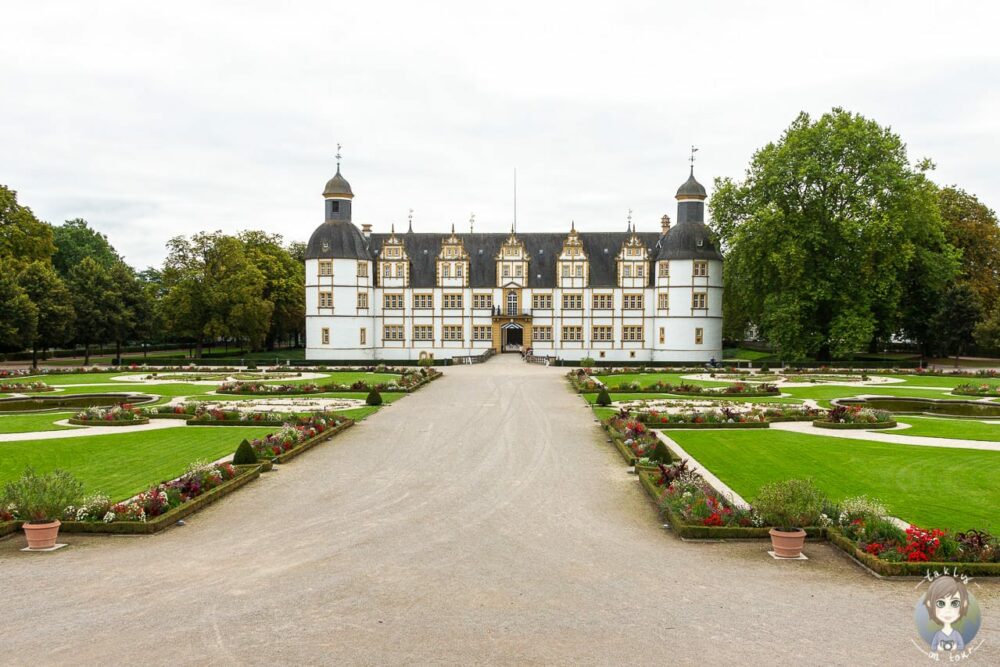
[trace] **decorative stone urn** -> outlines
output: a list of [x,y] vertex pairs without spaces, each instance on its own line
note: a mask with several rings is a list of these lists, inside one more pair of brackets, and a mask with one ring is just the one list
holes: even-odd
[[774,553],[777,557],[786,558],[796,558],[800,556],[806,537],[806,531],[800,528],[790,531],[784,531],[777,528],[771,528],[769,532]]
[[24,523],[22,527],[25,533],[27,539],[28,547],[32,549],[44,549],[51,548],[55,546],[61,523],[59,520],[46,523]]

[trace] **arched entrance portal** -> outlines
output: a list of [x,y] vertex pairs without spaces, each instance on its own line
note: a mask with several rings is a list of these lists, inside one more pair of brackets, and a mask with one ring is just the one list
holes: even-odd
[[521,325],[513,323],[508,323],[501,326],[502,338],[502,343],[501,352],[521,352],[523,345],[523,337],[524,331]]

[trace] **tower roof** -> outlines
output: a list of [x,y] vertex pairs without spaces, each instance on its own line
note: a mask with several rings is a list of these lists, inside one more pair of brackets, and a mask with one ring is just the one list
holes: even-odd
[[703,199],[707,198],[707,190],[695,178],[693,174],[693,165],[692,165],[689,178],[677,189],[676,197],[697,198]]
[[326,197],[353,198],[353,193],[349,182],[341,175],[338,163],[337,171],[334,177],[328,181],[324,189],[323,196]]
[[322,223],[313,233],[308,242],[305,254],[305,259],[346,259],[371,260],[372,257],[366,240],[354,224],[346,220],[333,220]]

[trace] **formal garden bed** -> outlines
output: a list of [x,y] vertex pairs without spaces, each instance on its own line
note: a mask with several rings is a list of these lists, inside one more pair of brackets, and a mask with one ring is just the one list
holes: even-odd
[[847,430],[856,429],[861,430],[894,428],[898,424],[894,421],[892,413],[884,410],[874,410],[855,405],[837,405],[827,411],[826,415],[819,419],[812,422],[814,427],[836,430]]
[[685,383],[675,384],[661,380],[645,385],[637,381],[627,381],[614,384],[607,382],[599,382],[595,378],[577,373],[571,373],[568,377],[578,393],[590,393],[604,389],[610,393],[635,393],[668,394],[690,397],[709,398],[732,398],[771,397],[780,395],[780,390],[772,384],[760,383],[735,382],[722,387],[707,387],[697,384]]
[[280,430],[260,438],[247,440],[259,460],[270,460],[276,463],[285,463],[355,424],[354,420],[341,416],[320,414],[301,418],[295,424],[284,424]]
[[959,395],[983,397],[1000,397],[1000,384],[984,383],[973,384],[972,383],[959,385],[952,390],[953,394]]
[[216,391],[221,394],[242,395],[302,395],[337,392],[369,392],[373,390],[380,392],[412,392],[431,381],[441,376],[441,372],[428,368],[422,368],[418,371],[407,369],[401,373],[398,380],[373,384],[364,380],[358,380],[350,384],[329,383],[325,384],[310,383],[300,384],[266,384],[262,382],[244,382],[240,381],[220,384]]
[[149,423],[148,417],[143,414],[142,410],[128,403],[106,407],[92,407],[78,413],[69,419],[68,423],[75,425],[92,426],[135,426]]
[[37,382],[17,383],[0,383],[0,393],[22,394],[48,392],[57,390],[57,389],[42,382]]
[[284,413],[257,411],[223,410],[209,404],[198,402],[187,402],[182,404],[163,408],[155,407],[143,409],[142,414],[149,418],[160,419],[164,418],[185,419],[189,425],[232,426],[280,426],[298,419],[295,415]]

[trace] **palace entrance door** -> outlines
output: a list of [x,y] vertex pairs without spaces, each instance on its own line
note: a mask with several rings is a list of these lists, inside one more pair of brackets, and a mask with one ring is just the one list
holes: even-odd
[[520,352],[523,347],[523,338],[524,330],[519,324],[511,323],[507,323],[501,327],[502,339],[501,352]]

